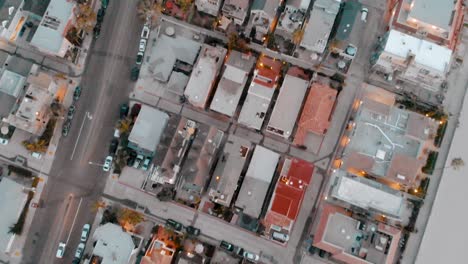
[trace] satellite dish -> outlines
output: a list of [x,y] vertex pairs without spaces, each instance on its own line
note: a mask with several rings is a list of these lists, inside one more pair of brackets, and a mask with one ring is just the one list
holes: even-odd
[[175,33],[175,29],[172,27],[170,26],[166,28],[165,31],[166,35],[171,36],[173,36]]
[[0,130],[1,134],[3,135],[7,135],[9,131],[9,130],[8,126],[2,126]]
[[13,13],[15,9],[15,8],[16,7],[12,6],[8,8],[8,13],[10,17]]

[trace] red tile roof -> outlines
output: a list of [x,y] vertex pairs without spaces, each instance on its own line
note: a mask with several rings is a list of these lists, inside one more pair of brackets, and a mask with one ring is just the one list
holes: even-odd
[[280,74],[282,64],[280,60],[276,60],[266,56],[261,56],[258,61],[256,68],[258,72],[253,81],[254,82],[263,86],[270,88],[274,88],[278,78]]
[[321,135],[325,134],[329,126],[330,122],[329,120],[334,106],[337,94],[337,91],[324,84],[314,83],[312,85],[303,110],[300,120],[298,124],[298,129],[294,141],[295,145],[303,145],[306,137],[309,132],[312,132]]
[[331,204],[325,203],[322,208],[319,224],[315,233],[314,238],[313,245],[334,255],[342,251],[342,249],[323,241],[323,240],[330,215],[337,213],[340,213],[344,215],[349,215],[344,208],[336,206]]

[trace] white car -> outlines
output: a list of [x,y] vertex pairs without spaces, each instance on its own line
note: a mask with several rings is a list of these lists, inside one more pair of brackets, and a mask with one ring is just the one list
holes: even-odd
[[63,258],[66,246],[66,244],[62,242],[60,242],[59,245],[56,255],[57,258]]
[[90,226],[89,224],[85,224],[83,227],[81,235],[81,240],[82,242],[86,242],[89,235],[90,230]]
[[139,47],[139,51],[142,52],[144,52],[146,48],[146,41],[147,43],[146,39],[140,39]]
[[113,159],[112,156],[107,156],[104,163],[103,168],[104,171],[107,172],[110,170],[112,163]]
[[246,251],[245,250],[243,255],[245,259],[246,258],[248,260],[253,261],[255,262],[259,260],[259,256],[256,254]]
[[144,25],[141,33],[141,38],[146,39],[150,38],[149,37],[150,29],[149,27],[145,25],[145,27]]
[[85,244],[84,243],[80,243],[77,248],[75,254],[75,258],[81,259],[80,258],[82,257],[85,246]]
[[7,145],[9,142],[9,140],[4,138],[0,138],[0,145]]

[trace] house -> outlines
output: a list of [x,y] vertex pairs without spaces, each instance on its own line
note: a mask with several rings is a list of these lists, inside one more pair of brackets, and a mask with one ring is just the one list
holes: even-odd
[[211,110],[218,112],[231,117],[235,114],[240,98],[243,92],[250,74],[255,63],[256,59],[253,55],[243,53],[233,50],[228,56],[224,71],[218,85],[210,107]]
[[69,49],[73,47],[73,46],[65,37],[67,31],[71,25],[74,16],[73,11],[75,7],[75,2],[62,0],[51,0],[45,14],[42,19],[30,43],[42,52],[63,58]]
[[423,39],[448,48],[452,50],[456,48],[464,18],[465,8],[462,0],[447,1],[429,0],[397,0],[395,1],[389,1],[389,27],[396,30],[406,33],[415,37]]
[[195,5],[198,11],[208,14],[212,16],[217,17],[220,9],[221,8],[222,0],[195,0]]
[[135,257],[138,252],[139,245],[135,245],[134,241],[131,234],[124,231],[120,225],[109,223],[104,224],[104,225],[97,227],[93,234],[92,238],[94,247],[92,251],[91,259],[90,263],[107,264],[126,264],[130,263],[131,259]]
[[357,51],[357,47],[352,43],[351,43],[349,38],[353,30],[354,25],[357,19],[356,19],[361,13],[362,5],[359,1],[355,0],[348,0],[342,5],[341,12],[338,19],[336,29],[332,38],[332,42],[330,46],[330,51],[343,57],[349,59],[353,59]]
[[325,135],[329,126],[337,95],[337,91],[327,85],[316,82],[312,84],[308,95],[300,118],[297,126],[297,130],[294,139],[294,144],[300,146],[304,145],[310,132],[320,136]]
[[328,204],[325,204],[322,208],[320,218],[316,232],[314,233],[313,246],[331,254],[330,258],[341,263],[352,264],[390,264],[396,261],[399,248],[399,242],[402,235],[401,230],[383,223],[371,221],[354,216],[349,212],[340,207]]
[[254,72],[254,76],[248,91],[247,97],[241,110],[238,120],[239,123],[251,128],[258,130],[260,130],[263,124],[267,112],[269,108],[272,97],[277,86],[277,82],[280,76],[281,66],[282,65],[280,61],[265,56],[261,56]]
[[288,37],[292,37],[293,32],[298,29],[300,29],[303,23],[306,16],[306,12],[310,4],[311,0],[287,0],[286,3],[285,8],[279,18],[277,27],[276,28],[275,33],[282,33]]
[[285,77],[281,87],[274,107],[270,119],[266,128],[266,131],[279,136],[289,139],[293,132],[307,89],[309,85],[308,76],[300,69],[296,67],[292,67],[288,72]]
[[[289,158],[284,161],[279,178],[265,217],[263,221],[265,227],[266,233],[270,234],[274,231],[285,234],[289,234],[292,230],[293,225],[299,214],[306,190],[311,181],[314,168],[314,166],[306,161],[293,158]],[[283,243],[288,241],[279,241]]]
[[421,87],[435,92],[439,91],[442,84],[446,79],[450,66],[452,51],[447,47],[438,45],[434,43],[392,29],[385,35],[380,43],[377,52],[372,55],[371,59],[373,70],[379,72],[393,76],[398,79]]
[[180,245],[171,237],[175,234],[170,233],[163,225],[157,225],[157,232],[153,236],[150,244],[145,254],[142,258],[140,264],[170,264],[175,254],[177,249]]
[[211,201],[227,207],[230,207],[234,195],[239,185],[238,183],[245,166],[247,158],[252,148],[252,143],[249,141],[231,134],[228,138],[223,150],[219,158],[213,174],[208,193]]
[[241,209],[243,213],[253,218],[257,218],[260,216],[265,199],[279,160],[280,155],[272,151],[261,146],[257,145],[255,149],[246,174],[244,179],[235,204],[237,208]]
[[141,155],[149,157],[153,157],[156,153],[156,148],[159,143],[164,131],[168,121],[169,115],[161,111],[151,107],[143,105],[138,115],[128,138],[128,147],[136,152]]
[[335,20],[340,9],[341,0],[316,0],[310,13],[310,18],[305,27],[304,32],[303,38],[300,44],[300,47],[307,50],[319,55],[323,54],[327,46]]
[[249,9],[249,0],[225,0],[222,8],[222,12],[223,16],[229,19],[232,19],[236,25],[243,25]]
[[359,108],[350,127],[351,131],[351,136],[342,139],[341,144],[345,147],[342,159],[343,163],[342,168],[356,174],[368,174],[386,181],[397,184],[399,188],[413,188],[419,186],[422,177],[421,169],[426,162],[428,154],[427,150],[432,143],[430,135],[435,135],[438,123],[425,116],[395,106],[395,95],[373,86],[364,87]]
[[196,107],[204,109],[206,106],[220,69],[223,65],[227,50],[219,45],[215,47],[205,44],[204,44],[199,55],[198,60],[193,68],[192,73],[185,89],[184,95],[190,103]]
[[254,0],[251,7],[249,24],[248,26],[251,30],[251,35],[254,27],[255,29],[255,35],[251,37],[259,41],[264,41],[265,35],[273,29],[275,21],[277,10],[282,0]]

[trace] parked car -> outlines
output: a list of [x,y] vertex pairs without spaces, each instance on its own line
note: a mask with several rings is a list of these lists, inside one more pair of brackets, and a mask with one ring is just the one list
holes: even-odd
[[237,255],[241,257],[243,257],[244,249],[240,247],[239,246],[236,250],[235,254],[236,252],[236,256]]
[[141,65],[143,61],[144,53],[140,51],[140,52],[137,53],[136,62],[137,65]]
[[113,159],[112,156],[107,156],[104,163],[103,168],[104,171],[107,172],[110,170],[112,163]]
[[151,158],[149,157],[147,157],[144,161],[142,165],[142,170],[147,171],[149,167],[151,162]]
[[114,155],[116,153],[118,146],[119,142],[116,138],[112,139],[109,149],[109,155]]
[[120,109],[120,117],[121,119],[125,118],[128,114],[129,110],[129,108],[128,104],[124,103],[125,104],[121,104]]
[[200,233],[200,229],[196,228],[192,226],[187,226],[186,228],[186,232],[190,235],[194,236],[198,236]]
[[86,242],[88,238],[90,230],[90,226],[89,224],[85,224],[82,229],[81,238],[80,237],[81,242]]
[[80,98],[81,94],[81,90],[82,90],[80,86],[77,86],[74,91],[73,98],[74,101],[76,101]]
[[245,250],[243,254],[244,258],[246,258],[248,260],[253,261],[255,262],[259,260],[259,256],[256,254],[246,251]]
[[106,9],[104,8],[100,8],[97,13],[97,21],[98,23],[102,23],[104,18],[105,12]]
[[84,243],[80,243],[77,248],[75,254],[75,258],[77,258],[81,259],[85,246],[85,244]]
[[99,37],[101,29],[101,25],[99,23],[97,24],[96,25],[93,30],[94,39],[97,39]]
[[141,52],[145,52],[146,47],[146,43],[147,43],[146,39],[140,39],[139,47],[139,51]]
[[172,219],[167,219],[166,222],[166,226],[171,228],[177,231],[181,231],[183,227],[184,226],[180,223]]
[[230,243],[223,240],[222,242],[221,240],[220,247],[228,251],[232,252],[234,249],[234,245]]
[[136,159],[133,165],[134,168],[139,168],[141,164],[142,160],[143,162],[144,156],[140,154],[138,155],[137,155]]
[[144,25],[141,33],[141,38],[146,39],[150,38],[149,37],[150,29],[147,25]]
[[67,118],[71,120],[71,118],[72,120],[76,109],[77,108],[73,105],[71,105],[68,110],[67,117]]
[[361,10],[361,21],[366,22],[367,22],[367,16],[369,11],[368,8],[364,7]]
[[132,151],[132,152],[129,153],[129,156],[127,160],[127,166],[133,166],[134,163],[136,159],[136,155],[137,157],[136,153]]
[[70,120],[66,120],[63,126],[62,130],[62,134],[63,136],[67,136],[69,133],[71,127],[71,123]]
[[139,68],[135,66],[135,67],[132,68],[131,73],[130,79],[133,81],[137,81],[139,76],[140,70]]
[[138,115],[141,109],[141,104],[140,104],[137,103],[132,106],[130,115],[132,119],[135,119]]
[[9,142],[9,140],[4,138],[1,138],[0,136],[0,145],[7,145]]
[[286,243],[289,239],[289,235],[274,231],[272,235],[273,239],[282,243]]
[[57,258],[63,258],[66,246],[66,244],[62,242],[60,242],[58,248],[56,255]]
[[114,138],[119,138],[120,136],[120,130],[117,128],[115,128],[114,133]]

